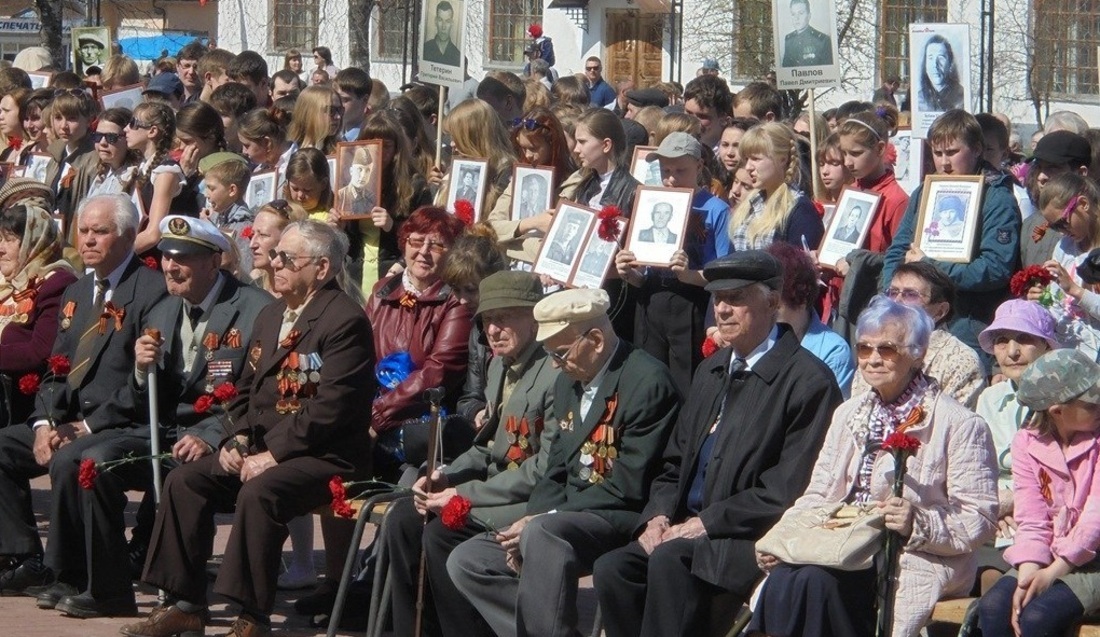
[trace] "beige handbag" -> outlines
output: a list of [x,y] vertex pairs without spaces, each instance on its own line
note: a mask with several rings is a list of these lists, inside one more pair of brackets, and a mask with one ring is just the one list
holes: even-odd
[[877,513],[875,504],[855,505],[832,503],[801,510],[788,510],[777,524],[756,543],[756,551],[774,556],[781,562],[794,565],[816,565],[849,571],[869,569],[882,546],[882,537],[885,530],[884,515]]

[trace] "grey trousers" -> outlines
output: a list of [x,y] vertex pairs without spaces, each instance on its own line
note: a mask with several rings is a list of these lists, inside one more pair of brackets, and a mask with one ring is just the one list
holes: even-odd
[[520,549],[523,560],[520,576],[507,567],[505,552],[495,540],[483,535],[465,541],[453,550],[447,562],[447,569],[456,586],[479,611],[499,637],[577,637],[578,633],[577,591],[579,578],[589,573],[595,560],[606,552],[625,544],[630,539],[596,514],[584,512],[560,512],[536,516],[527,525],[520,536]]

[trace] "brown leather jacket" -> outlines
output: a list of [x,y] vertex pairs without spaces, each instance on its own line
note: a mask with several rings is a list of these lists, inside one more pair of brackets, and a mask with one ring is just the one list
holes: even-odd
[[451,414],[466,377],[471,316],[468,309],[460,304],[447,285],[440,281],[425,290],[410,307],[402,306],[401,300],[405,293],[402,276],[398,274],[379,281],[367,302],[366,312],[373,328],[375,350],[379,361],[397,351],[408,351],[415,367],[405,381],[392,390],[385,390],[374,400],[372,425],[378,433],[399,426],[403,421],[428,414],[429,406],[423,397],[423,391],[441,385],[448,391],[443,404]]

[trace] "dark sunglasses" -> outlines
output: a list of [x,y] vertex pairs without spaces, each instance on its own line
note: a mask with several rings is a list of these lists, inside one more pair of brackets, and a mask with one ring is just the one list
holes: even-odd
[[600,71],[602,67],[598,66],[592,66],[590,67],[586,67],[585,71]]
[[104,140],[106,140],[108,144],[117,144],[123,137],[123,135],[119,133],[110,133],[92,132],[91,137],[92,141],[97,144]]
[[516,118],[512,120],[511,125],[514,129],[522,128],[528,131],[534,131],[540,128],[545,128],[545,125],[534,119],[522,118]]
[[128,125],[130,129],[134,130],[143,129],[150,129],[154,126],[151,124],[144,124],[139,121],[136,117],[132,117]]
[[56,98],[65,95],[70,95],[78,97],[88,97],[87,93],[83,89],[75,88],[68,89],[57,89],[53,91],[53,96]]
[[1048,224],[1049,229],[1063,233],[1068,233],[1070,229],[1070,220],[1079,202],[1080,195],[1074,195],[1069,201],[1064,209],[1060,218]]
[[899,355],[900,350],[898,346],[892,343],[887,343],[879,345],[871,345],[867,343],[858,343],[856,347],[857,351],[857,358],[862,359],[866,359],[871,357],[872,353],[877,352],[881,359],[888,361],[896,360]]

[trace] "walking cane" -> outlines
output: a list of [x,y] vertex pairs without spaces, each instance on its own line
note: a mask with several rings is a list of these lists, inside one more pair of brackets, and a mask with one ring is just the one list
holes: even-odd
[[[147,381],[149,412],[150,445],[154,495],[154,500],[158,508],[161,498],[162,468],[160,454],[158,395],[158,386],[157,365],[155,360],[153,366],[148,370]],[[147,329],[144,333],[151,337],[159,343],[161,339],[161,332],[156,329]],[[158,598],[161,603],[165,603],[166,595],[164,590],[158,590]]]
[[[438,387],[424,391],[424,397],[430,402],[430,411],[428,441],[427,475],[430,482],[437,465],[437,455],[441,455],[440,424],[440,404],[445,394],[444,388]],[[414,637],[421,637],[423,626],[422,626],[426,573],[426,553],[422,543],[420,555]],[[428,521],[428,517],[424,516],[425,526]]]

